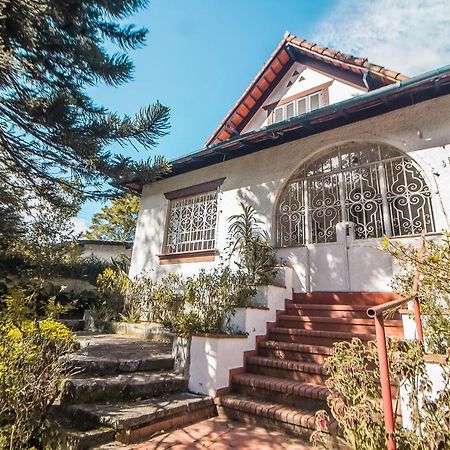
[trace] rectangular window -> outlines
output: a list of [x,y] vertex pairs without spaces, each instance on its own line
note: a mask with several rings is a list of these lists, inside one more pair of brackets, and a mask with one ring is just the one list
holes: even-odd
[[274,123],[280,122],[284,120],[287,120],[293,117],[302,115],[315,110],[322,106],[322,91],[309,95],[301,98],[295,101],[290,102],[278,107],[274,109],[272,118]]
[[215,242],[217,218],[218,186],[215,190],[188,195],[178,198],[170,199],[167,221],[166,234],[164,253],[166,254],[213,250],[215,249]]
[[280,108],[276,108],[274,112],[274,123],[279,122],[283,120],[283,109],[281,106]]
[[298,111],[298,115],[301,115],[306,113],[307,111],[307,102],[306,98],[301,98],[303,99],[298,100],[297,105]]
[[294,110],[294,102],[290,103],[289,102],[286,106],[286,119],[289,119],[295,115]]
[[313,111],[319,108],[320,106],[320,93],[315,93],[317,94],[314,94],[309,97],[310,101],[310,110]]

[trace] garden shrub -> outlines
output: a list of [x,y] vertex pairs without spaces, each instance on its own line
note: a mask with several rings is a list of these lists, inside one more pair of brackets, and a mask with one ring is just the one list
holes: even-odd
[[104,321],[115,320],[119,320],[120,314],[124,313],[125,303],[125,296],[131,284],[131,282],[125,270],[120,267],[107,267],[97,278],[97,289],[99,296],[99,300],[98,304],[91,308],[91,313],[95,319]]
[[386,239],[384,247],[392,255],[396,258],[402,270],[400,274],[394,277],[392,286],[394,290],[404,296],[409,297],[413,295],[412,288],[415,271],[418,267],[420,279],[420,288],[418,294],[424,321],[424,334],[427,353],[440,354],[447,354],[450,348],[450,235],[445,232],[443,240],[439,242],[427,241],[424,252],[419,256],[417,246],[401,244],[397,241]]
[[223,333],[227,328],[227,324],[230,318],[235,312],[236,307],[248,305],[251,299],[256,293],[256,288],[246,280],[246,275],[242,272],[233,272],[228,268],[219,267],[209,271],[203,270],[196,276],[187,279],[184,300],[185,313],[178,316],[176,322],[176,328],[178,333],[183,336],[187,336],[197,333]]
[[133,281],[127,293],[127,302],[131,305],[135,305],[136,308],[140,308],[142,316],[146,321],[158,323],[169,329],[175,329],[176,325],[176,319],[184,310],[184,299],[183,295],[185,286],[185,282],[182,276],[173,273],[169,273],[157,281],[153,281],[147,278],[139,278]]
[[68,363],[61,357],[74,349],[75,337],[67,327],[60,323],[50,320],[35,321],[31,320],[18,321],[19,315],[13,321],[10,314],[10,319],[4,321],[0,327],[0,448],[20,449],[38,446],[48,409],[59,395],[59,388],[64,375],[68,373]]
[[[242,213],[230,218],[230,238],[228,256],[219,266],[208,271],[202,270],[197,274],[185,279],[179,275],[169,273],[157,281],[144,277],[130,279],[127,275],[127,270],[117,265],[105,269],[97,278],[97,287],[102,300],[99,306],[91,311],[95,320],[119,320],[127,322],[137,322],[141,320],[158,323],[184,336],[200,333],[222,333],[228,331],[227,323],[237,307],[250,305],[259,285],[267,284],[272,281],[276,273],[275,267],[276,263],[275,253],[259,226],[260,221],[254,208],[242,204]],[[235,266],[231,262],[233,255]]]
[[20,449],[38,445],[47,412],[59,393],[59,387],[64,376],[68,371],[68,363],[62,356],[74,349],[76,342],[74,334],[64,325],[48,317],[57,317],[64,312],[66,307],[57,303],[54,296],[46,297],[43,293],[44,287],[38,283],[27,286],[22,283],[20,286],[14,285],[2,296],[0,326],[0,448]]
[[[348,448],[356,450],[381,450],[386,448],[386,436],[379,378],[379,368],[376,343],[370,341],[366,347],[359,339],[354,338],[351,342],[339,342],[334,344],[333,353],[324,363],[329,376],[326,383],[330,393],[327,400],[332,416],[336,419],[343,434],[342,441]],[[448,362],[444,367],[444,388],[434,398],[431,394],[432,385],[426,371],[423,348],[418,341],[408,341],[388,340],[388,351],[391,385],[402,386],[407,386],[409,391],[408,401],[411,412],[412,429],[404,429],[400,420],[396,421],[395,437],[397,448],[407,450],[437,450],[450,448],[450,369]],[[319,411],[316,415],[316,431],[312,434],[311,439],[315,446],[327,447],[327,428],[329,417],[327,411]],[[399,397],[396,397],[394,415],[399,418]]]

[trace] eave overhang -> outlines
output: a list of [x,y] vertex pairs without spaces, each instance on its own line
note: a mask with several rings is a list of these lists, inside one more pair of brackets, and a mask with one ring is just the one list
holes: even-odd
[[[171,161],[172,171],[163,178],[171,177],[209,166],[285,143],[303,138],[340,127],[439,97],[450,93],[450,65],[421,75],[391,84],[329,106],[321,108],[309,113],[253,131],[241,135],[210,146],[198,151]],[[140,192],[145,183],[137,179],[126,183],[127,188]]]

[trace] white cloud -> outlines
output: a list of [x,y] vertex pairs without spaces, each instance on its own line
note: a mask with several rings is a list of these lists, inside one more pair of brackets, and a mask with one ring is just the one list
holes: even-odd
[[367,58],[372,62],[409,75],[416,75],[445,65],[450,64],[450,0],[339,0],[336,6],[330,9],[327,15],[318,23],[314,38],[315,42],[340,51]]
[[85,220],[81,218],[77,217],[75,217],[71,219],[74,229],[74,235],[76,236],[86,231],[88,227],[88,226]]

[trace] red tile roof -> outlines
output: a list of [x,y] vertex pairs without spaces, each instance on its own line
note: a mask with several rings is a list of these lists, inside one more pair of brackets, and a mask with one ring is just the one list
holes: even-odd
[[208,146],[220,143],[240,133],[253,115],[262,104],[297,58],[311,58],[359,76],[369,73],[376,82],[376,88],[407,79],[406,75],[369,62],[367,59],[356,57],[337,51],[300,39],[293,35],[286,33],[281,42],[241,97],[232,108],[204,145]]

